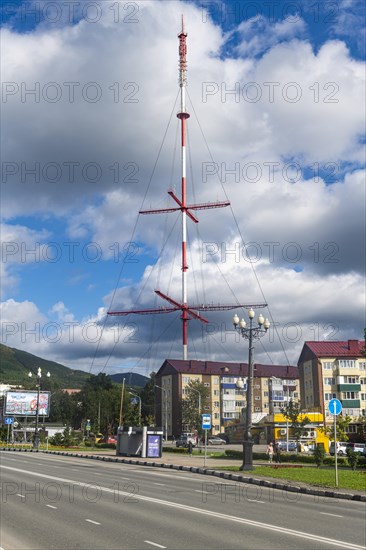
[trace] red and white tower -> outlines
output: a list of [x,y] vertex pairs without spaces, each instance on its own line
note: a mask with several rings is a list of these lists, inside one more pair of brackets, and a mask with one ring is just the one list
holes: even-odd
[[197,312],[201,310],[212,311],[229,310],[239,308],[248,308],[252,307],[259,308],[268,306],[264,304],[202,305],[188,305],[187,280],[187,218],[195,223],[199,221],[192,211],[226,207],[230,205],[229,201],[195,204],[187,204],[186,173],[186,126],[187,120],[190,116],[186,109],[187,63],[187,34],[184,29],[184,21],[182,16],[182,28],[178,36],[179,40],[179,75],[180,97],[180,110],[177,116],[181,122],[181,198],[177,197],[173,191],[169,189],[168,193],[176,203],[176,207],[152,210],[143,210],[139,212],[141,215],[167,213],[181,211],[182,225],[182,243],[181,258],[182,280],[182,291],[181,302],[176,301],[163,293],[159,290],[155,290],[156,294],[171,304],[172,307],[155,309],[120,311],[108,311],[109,316],[125,316],[131,314],[162,314],[181,310],[182,327],[183,359],[188,360],[188,334],[187,327],[188,321],[192,318],[208,323],[206,319]]

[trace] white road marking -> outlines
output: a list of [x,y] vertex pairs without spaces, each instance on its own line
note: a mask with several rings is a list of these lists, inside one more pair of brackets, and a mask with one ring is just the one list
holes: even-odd
[[154,485],[163,486],[167,485],[165,483],[153,482]]
[[25,498],[25,496],[21,494],[16,494],[16,496],[18,496],[22,498]]
[[326,515],[330,516],[337,517],[341,518],[345,516],[342,515],[339,515],[330,513],[320,512],[320,514]]
[[[212,511],[192,506],[181,504],[174,502],[146,496],[134,494],[134,498],[140,501],[152,503],[180,510],[211,517],[215,519],[220,519],[237,523],[253,527],[259,529],[263,529],[287,535],[331,545],[352,550],[365,550],[364,546],[359,545],[348,542],[299,531],[275,525]],[[80,487],[91,487],[95,488],[95,485],[67,478],[63,478],[7,466],[0,464],[0,468],[25,474],[31,476],[48,479],[65,483],[70,483]],[[131,496],[129,492],[98,486],[99,490],[109,493],[116,494],[127,497]]]
[[144,542],[148,544],[150,544],[156,547],[164,549],[168,547],[164,546],[163,546],[159,544],[155,543],[151,541],[145,540]]
[[[199,493],[208,495],[213,496],[216,494],[218,495],[218,493],[213,493],[210,491],[206,491],[202,489],[200,490],[195,489],[194,492],[198,492]],[[255,499],[246,498],[246,501],[250,502],[261,503],[265,503],[265,501],[263,501]]]
[[46,506],[52,509],[57,509],[57,507],[52,505],[47,504]]
[[94,521],[90,519],[85,519],[85,521],[96,525],[101,525],[101,523]]

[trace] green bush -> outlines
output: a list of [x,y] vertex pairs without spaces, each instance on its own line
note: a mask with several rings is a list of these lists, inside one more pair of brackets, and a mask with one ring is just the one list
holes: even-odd
[[94,446],[97,448],[102,449],[116,449],[116,444],[112,443],[98,443]]
[[178,454],[187,454],[188,452],[188,448],[176,447],[163,447],[161,451],[166,452]]
[[325,455],[325,450],[323,445],[317,445],[314,450],[314,460],[318,468],[324,463]]
[[360,459],[360,455],[353,450],[349,448],[347,448],[347,459],[348,463],[352,469],[352,470],[356,470],[358,464]]

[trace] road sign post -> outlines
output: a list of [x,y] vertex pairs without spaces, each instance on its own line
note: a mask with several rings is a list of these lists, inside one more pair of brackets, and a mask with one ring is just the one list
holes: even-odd
[[211,427],[211,414],[202,414],[202,429],[205,430],[205,441],[204,460],[204,467],[206,467],[207,446],[207,431],[212,428]]
[[329,412],[333,415],[334,419],[334,433],[335,465],[335,484],[337,488],[338,486],[338,477],[337,454],[337,434],[336,417],[341,413],[342,409],[342,403],[337,399],[333,399],[329,401],[328,408]]

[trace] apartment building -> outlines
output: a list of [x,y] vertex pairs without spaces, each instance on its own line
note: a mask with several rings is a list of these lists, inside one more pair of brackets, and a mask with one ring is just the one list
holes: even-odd
[[365,343],[356,339],[346,341],[324,341],[320,342],[314,341],[305,342],[298,362],[301,392],[301,402],[304,409],[311,410],[319,410],[324,416],[324,421],[326,425],[333,421],[333,416],[329,413],[328,404],[332,398],[338,398],[343,404],[342,414],[352,416],[352,422],[349,427],[349,434],[356,434],[358,430],[358,419],[362,416],[366,416],[366,358],[361,354]]
[[[221,433],[227,425],[241,418],[243,410],[246,406],[246,396],[248,369],[248,363],[235,363],[204,361],[174,360],[166,359],[156,375],[156,418],[157,424],[166,427],[169,436],[176,436],[185,431],[190,431],[191,427],[182,424],[181,401],[189,391],[187,387],[190,382],[197,381],[205,386],[209,392],[209,399],[202,405],[201,412],[211,414],[212,422],[212,434]],[[258,421],[269,413],[279,412],[284,403],[290,400],[299,401],[300,397],[298,368],[294,366],[270,365],[254,364],[253,396],[253,421]],[[239,389],[237,383],[239,379],[244,381],[243,387]]]

